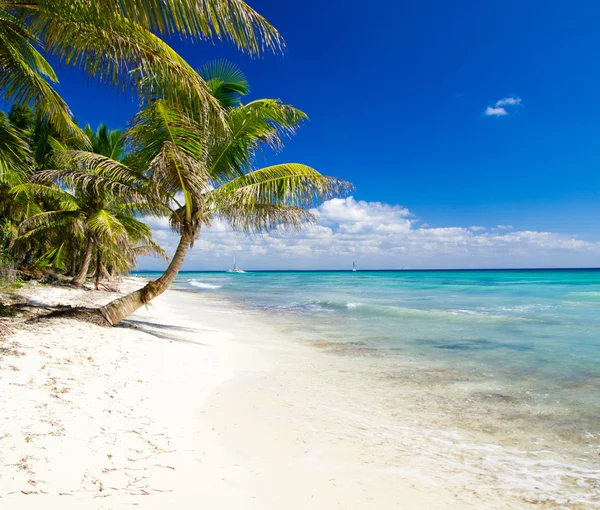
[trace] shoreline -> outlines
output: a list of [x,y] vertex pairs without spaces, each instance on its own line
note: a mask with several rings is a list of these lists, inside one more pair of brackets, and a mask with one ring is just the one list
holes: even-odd
[[[0,433],[0,507],[5,508],[120,508],[137,503],[143,508],[162,508],[169,503],[184,509],[200,503],[212,508],[287,509],[450,508],[527,508],[533,504],[498,490],[453,484],[435,474],[435,466],[406,450],[358,409],[352,414],[351,399],[337,383],[335,365],[315,349],[280,338],[284,334],[252,316],[240,318],[196,293],[169,290],[149,307],[136,312],[123,326],[109,329],[65,319],[53,319],[50,324],[17,331],[6,342],[11,347],[0,358],[0,399],[5,416]],[[93,304],[110,299],[112,294],[39,286],[24,293],[43,303]],[[429,447],[441,453],[457,446],[440,440]],[[126,279],[124,286],[130,288],[144,280]],[[542,502],[536,507],[556,507],[550,502]]]

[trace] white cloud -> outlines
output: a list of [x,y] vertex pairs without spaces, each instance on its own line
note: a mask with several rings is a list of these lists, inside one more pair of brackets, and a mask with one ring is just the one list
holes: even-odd
[[513,229],[512,225],[498,225],[496,229],[507,230]]
[[508,106],[513,107],[518,106],[522,103],[522,99],[517,96],[510,96],[501,99],[495,102],[494,106],[488,106],[484,112],[484,116],[505,116],[509,114],[509,111],[504,107]]
[[508,113],[505,108],[501,107],[495,108],[497,107],[493,107],[489,106],[485,109],[484,115],[489,116],[503,116],[508,115]]
[[[589,266],[596,265],[600,251],[600,242],[583,241],[575,237],[552,232],[514,231],[507,224],[488,230],[481,226],[436,228],[420,226],[407,208],[377,202],[358,201],[351,197],[326,202],[314,211],[318,218],[317,223],[308,226],[299,233],[281,233],[270,235],[245,235],[232,232],[223,222],[217,222],[210,229],[205,229],[186,258],[184,269],[228,269],[235,252],[240,266],[249,269],[338,269],[351,267],[354,260],[360,268],[528,267]],[[149,222],[157,239],[172,255],[178,240],[164,219],[150,218]],[[142,258],[139,264],[141,269],[164,268],[164,263],[156,259]]]
[[499,100],[495,103],[495,106],[498,107],[509,105],[513,106],[521,104],[521,97],[512,96],[510,97],[506,97]]

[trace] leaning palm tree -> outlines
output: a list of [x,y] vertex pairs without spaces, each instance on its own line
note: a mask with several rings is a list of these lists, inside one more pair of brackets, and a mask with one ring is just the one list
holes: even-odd
[[[171,225],[181,238],[169,265],[162,276],[134,292],[102,307],[99,311],[109,324],[114,325],[165,291],[175,279],[187,253],[202,229],[218,218],[225,220],[235,230],[245,232],[267,232],[276,229],[296,230],[315,219],[309,209],[323,200],[340,195],[351,189],[350,183],[324,175],[303,164],[282,164],[255,170],[253,166],[255,154],[265,146],[280,150],[286,136],[293,134],[306,115],[302,112],[277,100],[266,99],[224,108],[224,118],[228,129],[216,133],[212,128],[213,124],[195,110],[185,111],[177,104],[163,98],[155,101],[136,116],[127,134],[129,144],[134,151],[127,163],[147,175],[148,187],[169,211]],[[109,181],[130,170],[120,163],[104,161],[105,165],[95,173],[96,177]],[[77,150],[71,156],[91,163],[92,155]],[[85,172],[72,177],[85,181]]]

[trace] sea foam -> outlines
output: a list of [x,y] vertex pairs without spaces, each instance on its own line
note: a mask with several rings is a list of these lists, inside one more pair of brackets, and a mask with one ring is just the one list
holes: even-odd
[[190,279],[192,280],[189,280],[189,284],[195,287],[202,289],[213,290],[218,289],[222,287],[221,285],[217,285],[205,283],[194,279]]

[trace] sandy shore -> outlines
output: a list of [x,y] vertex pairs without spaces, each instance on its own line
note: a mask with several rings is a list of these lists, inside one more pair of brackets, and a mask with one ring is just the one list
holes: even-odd
[[[335,404],[345,400],[339,389],[327,384],[326,370],[334,370],[310,348],[285,341],[277,330],[248,318],[239,324],[236,314],[211,307],[201,295],[169,290],[147,309],[140,310],[120,327],[108,329],[67,319],[20,324],[11,336],[3,341],[0,356],[0,506],[3,510],[32,508],[63,509],[172,508],[259,509],[371,509],[518,508],[523,505],[494,494],[446,484],[409,456],[394,453],[394,445],[359,416]],[[22,290],[36,305],[75,304],[100,304],[115,296],[108,293],[42,286]],[[141,283],[132,279],[125,282],[125,291]]]

